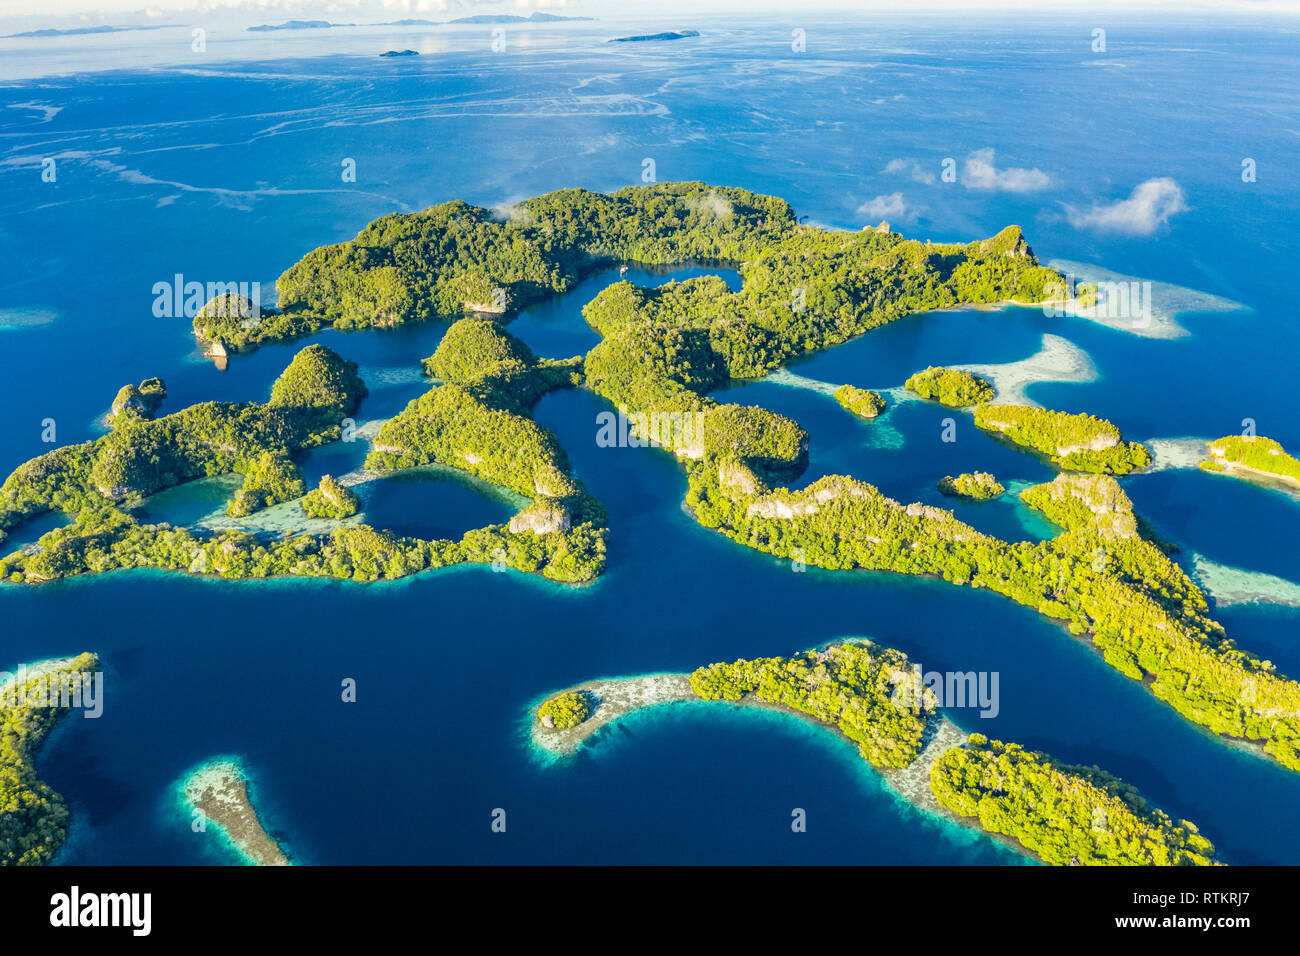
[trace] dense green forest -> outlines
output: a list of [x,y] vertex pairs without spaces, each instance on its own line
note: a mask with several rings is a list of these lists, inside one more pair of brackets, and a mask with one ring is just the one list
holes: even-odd
[[987,380],[968,371],[931,366],[922,371],[915,373],[906,380],[905,387],[921,397],[952,407],[969,407],[992,401],[995,394],[994,386]]
[[1300,483],[1300,460],[1286,453],[1280,443],[1262,436],[1228,436],[1209,443],[1207,447],[1212,457],[1200,463],[1201,468],[1208,471],[1225,471],[1225,465],[1236,465]]
[[[456,541],[409,538],[361,525],[335,528],[329,535],[299,535],[267,541],[240,530],[211,535],[164,524],[142,524],[123,507],[164,488],[198,477],[239,472],[245,480],[228,509],[233,516],[304,495],[301,471],[288,455],[339,438],[343,417],[353,412],[366,391],[353,364],[316,344],[302,350],[276,382],[268,404],[204,403],[153,421],[133,415],[100,440],[56,450],[20,466],[0,489],[0,529],[10,528],[26,518],[56,508],[68,513],[72,523],[43,535],[36,545],[0,559],[0,579],[30,583],[127,568],[151,568],[216,575],[230,579],[296,575],[370,581],[394,578],[459,563],[491,563],[575,584],[592,580],[603,570],[605,555],[604,508],[569,476],[567,463],[553,436],[519,414],[489,407],[460,385],[438,385],[381,430],[370,465],[382,471],[440,460],[539,500],[506,524],[471,530]],[[539,363],[526,372],[547,383],[571,383],[573,363]],[[499,399],[514,394],[489,373],[469,385]],[[524,394],[540,395],[542,386],[527,385]],[[382,444],[410,440],[411,449]],[[303,506],[311,509],[321,502],[309,496]],[[430,405],[440,412],[431,418],[422,413]]]
[[741,189],[688,182],[629,187],[608,195],[577,189],[559,190],[495,212],[455,200],[414,213],[389,215],[375,220],[350,241],[312,250],[277,280],[279,310],[264,308],[255,322],[233,309],[205,309],[194,321],[200,340],[221,342],[231,352],[311,334],[327,327],[354,329],[432,320],[450,321],[469,314],[508,315],[543,296],[570,291],[583,275],[614,261],[672,264],[693,260],[741,262],[746,288],[720,300],[713,282],[692,287],[681,303],[697,315],[709,310],[708,335],[732,376],[762,375],[790,356],[831,345],[910,312],[968,302],[1039,301],[1059,274],[1038,264],[1016,226],[986,241],[933,246],[889,233],[825,230],[799,224],[787,201]]
[[984,830],[1011,836],[1046,862],[1058,865],[1211,865],[1214,848],[1192,823],[1182,820],[1176,824],[1161,810],[1149,808],[1133,788],[1097,768],[1065,765],[1043,754],[972,733],[967,746],[948,749],[931,767],[931,785],[940,805],[964,817],[975,817]]
[[[581,362],[538,361],[522,343],[490,321],[468,317],[451,325],[433,356],[424,361],[425,370],[442,381],[383,425],[366,460],[367,468],[386,472],[436,463],[454,467],[533,500],[533,504],[512,519],[504,533],[513,537],[543,537],[563,541],[562,560],[553,568],[549,563],[543,573],[564,580],[590,580],[603,570],[607,519],[604,507],[572,475],[566,455],[554,435],[524,414],[527,408],[549,389],[582,382]],[[557,548],[553,540],[545,547]]]
[[[42,707],[7,703],[0,707],[0,865],[36,865],[48,863],[65,841],[69,812],[63,798],[38,778],[34,765],[35,751],[60,718],[69,711],[63,706]],[[94,673],[100,664],[95,654],[85,653],[58,666],[62,686],[71,691],[69,682]],[[42,692],[52,685],[44,675],[27,679],[23,687],[14,684],[5,694],[9,700],[21,699],[18,694],[34,693],[39,685]]]
[[937,483],[938,490],[948,496],[969,498],[979,500],[986,500],[998,497],[1005,492],[1005,487],[990,473],[984,472],[962,473],[957,476],[946,476]]
[[360,500],[356,493],[342,485],[330,475],[323,475],[317,488],[306,494],[301,503],[305,513],[310,517],[338,520],[356,515],[360,507]]
[[302,349],[275,382],[269,403],[205,402],[154,420],[134,413],[116,415],[113,432],[91,442],[59,448],[19,466],[0,487],[0,543],[5,532],[23,520],[56,509],[75,519],[82,510],[135,503],[147,496],[189,480],[237,472],[245,476],[245,486],[232,504],[232,514],[302,494],[300,471],[286,456],[340,438],[342,419],[353,413],[367,393],[355,366],[321,345]]
[[553,729],[562,730],[570,729],[577,726],[587,719],[591,712],[591,706],[587,694],[580,692],[567,692],[553,696],[542,703],[537,710],[537,718],[540,723]]
[[735,459],[698,463],[690,472],[687,505],[698,521],[752,548],[824,568],[883,570],[936,577],[954,584],[987,588],[1034,609],[1091,641],[1109,664],[1147,687],[1186,718],[1224,735],[1255,742],[1284,765],[1300,770],[1300,684],[1278,674],[1274,665],[1237,648],[1209,613],[1205,596],[1160,546],[1142,535],[1128,498],[1110,476],[1069,474],[1027,490],[1021,498],[1065,529],[1058,537],[1038,543],[1001,541],[957,520],[950,511],[918,504],[903,506],[862,481],[829,475],[796,492],[769,489],[758,471]]
[[[741,700],[747,693],[767,702],[783,705],[836,728],[859,746],[861,755],[875,767],[905,767],[919,755],[927,717],[933,710],[932,701],[912,699],[909,662],[902,652],[865,643],[841,643],[790,658],[773,657],[714,664],[695,670],[689,679],[696,695],[707,700]],[[900,683],[906,694],[899,695]]]
[[886,405],[885,398],[876,392],[846,384],[838,387],[834,393],[834,397],[840,405],[859,417],[870,419],[875,418],[885,410]]
[[1138,442],[1123,441],[1119,428],[1109,421],[1086,414],[1072,414],[1023,405],[985,404],[975,409],[974,420],[976,425],[1017,445],[1033,449],[1064,469],[1122,475],[1144,467],[1152,461],[1149,450]]
[[[1027,850],[1051,864],[1211,864],[1214,848],[1191,823],[1182,820],[1176,825],[1162,811],[1149,808],[1134,788],[1098,769],[1066,766],[1043,754],[971,734],[966,744],[942,751],[931,766],[928,782],[941,806],[975,822],[985,831],[1014,837]],[[774,657],[713,664],[694,670],[689,679],[695,695],[706,700],[740,702],[750,696],[784,707],[831,726],[858,745],[861,755],[879,770],[908,768],[921,753],[928,723],[938,719],[933,692],[913,679],[913,666],[902,652],[855,639],[788,657]]]

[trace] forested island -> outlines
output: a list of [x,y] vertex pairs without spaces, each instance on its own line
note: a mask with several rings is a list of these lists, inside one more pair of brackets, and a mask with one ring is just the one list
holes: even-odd
[[932,366],[909,377],[905,383],[905,387],[921,397],[947,406],[960,408],[978,405],[992,400],[996,394],[991,382],[968,371]]
[[[1042,301],[1060,274],[1038,264],[1017,226],[990,239],[967,244],[928,244],[890,233],[827,230],[800,224],[787,201],[737,188],[687,182],[628,187],[607,195],[576,188],[557,191],[493,211],[457,200],[417,211],[378,218],[350,241],[315,249],[277,279],[278,310],[263,307],[257,323],[236,312],[194,320],[201,341],[218,341],[231,352],[311,334],[323,328],[356,329],[434,320],[450,321],[476,312],[509,316],[545,296],[570,291],[585,275],[617,261],[667,265],[693,260],[740,263],[745,287],[727,301],[733,314],[711,337],[733,375],[769,372],[787,358],[838,343],[907,313],[974,302]],[[694,310],[712,308],[706,297],[721,295],[712,282],[685,297]]]
[[969,498],[976,500],[987,500],[1001,496],[1005,491],[1005,487],[997,481],[994,475],[986,472],[962,473],[957,476],[946,476],[937,483],[938,491],[948,496]]
[[212,535],[164,524],[141,524],[129,509],[148,495],[198,477],[238,473],[244,480],[227,509],[235,517],[302,496],[306,513],[337,518],[356,511],[355,495],[330,478],[308,496],[294,454],[340,438],[342,423],[367,393],[354,365],[319,344],[302,349],[277,380],[268,403],[204,403],[161,418],[125,409],[115,417],[112,433],[94,441],[58,449],[20,466],[0,488],[0,535],[30,517],[56,510],[66,513],[71,522],[0,560],[0,578],[24,584],[126,568],[152,568],[240,579],[290,575],[375,581],[468,562],[497,564],[574,584],[597,577],[604,564],[604,509],[568,475],[567,462],[553,437],[517,411],[556,384],[573,384],[575,367],[559,363],[524,364],[483,350],[482,338],[449,333],[430,363],[461,384],[440,384],[387,424],[376,441],[369,465],[381,472],[435,461],[465,470],[536,500],[507,524],[471,530],[458,541],[409,538],[360,524],[340,525],[327,535],[305,534],[269,540],[241,530]]
[[1300,460],[1286,453],[1279,442],[1260,436],[1227,436],[1208,443],[1207,447],[1210,457],[1199,464],[1203,470],[1228,474],[1238,477],[1272,480],[1293,487],[1300,487]]
[[[199,477],[238,473],[243,483],[229,508],[236,515],[305,493],[294,455],[337,438],[366,391],[354,365],[318,344],[299,351],[264,403],[207,403],[155,418],[164,391],[148,380],[121,393],[109,436],[56,450],[20,466],[0,488],[0,534],[53,509],[72,522],[0,561],[0,573],[16,582],[37,583],[80,573],[144,567],[244,578],[302,574],[373,582],[464,562],[491,562],[574,584],[592,580],[605,567],[606,512],[572,473],[556,438],[530,418],[531,405],[552,388],[582,386],[628,413],[632,431],[676,456],[688,475],[687,508],[697,521],[751,548],[829,569],[889,570],[991,589],[1054,619],[1097,648],[1106,661],[1197,724],[1259,747],[1291,769],[1300,769],[1300,686],[1233,644],[1209,614],[1205,596],[1140,528],[1128,498],[1111,476],[1145,466],[1150,454],[1101,418],[991,402],[992,385],[969,372],[931,367],[907,380],[916,395],[973,409],[977,426],[1073,472],[1025,491],[1020,497],[1063,529],[1043,542],[1008,542],[979,532],[941,508],[897,502],[852,476],[823,476],[795,493],[783,487],[807,467],[808,435],[798,421],[761,407],[719,403],[707,393],[734,380],[760,378],[795,357],[839,344],[910,313],[968,303],[1039,302],[1062,277],[1039,264],[1017,226],[966,245],[921,243],[893,232],[828,230],[800,224],[784,199],[700,183],[663,183],[600,194],[574,188],[527,200],[496,213],[458,201],[379,218],[352,240],[311,251],[277,281],[280,306],[252,323],[236,309],[206,309],[194,326],[200,338],[236,351],[332,328],[357,329],[439,319],[450,325],[424,367],[432,387],[379,429],[365,466],[378,474],[436,463],[457,468],[530,499],[508,523],[469,531],[459,541],[410,539],[359,524],[268,541],[238,530],[214,535],[138,522],[126,507],[150,493]],[[584,307],[583,316],[602,339],[584,358],[540,359],[503,327],[521,306],[572,287],[586,274],[619,260],[666,264],[692,260],[737,263],[743,284],[735,293],[717,276],[647,288],[614,282]],[[324,483],[303,507],[346,511]],[[871,409],[873,400],[845,391],[852,405]]]
[[1036,451],[1060,467],[1071,470],[1122,475],[1144,467],[1152,461],[1150,451],[1140,443],[1123,440],[1120,430],[1112,422],[1085,414],[1072,414],[1023,405],[984,404],[974,409],[975,424],[982,429],[1000,436],[1017,445]]
[[797,492],[770,487],[752,464],[732,457],[698,464],[690,470],[687,505],[698,521],[752,548],[824,568],[882,570],[940,578],[953,584],[987,588],[1032,608],[1090,641],[1110,665],[1139,682],[1185,717],[1225,736],[1253,743],[1286,766],[1300,771],[1300,684],[1278,674],[1274,665],[1237,648],[1210,614],[1205,595],[1157,543],[1143,536],[1128,497],[1111,476],[1067,474],[1022,492],[1022,501],[1064,529],[1057,537],[1040,543],[1002,541],[957,520],[950,511],[916,503],[904,506],[865,482],[842,476],[825,476]]
[[[566,754],[597,729],[638,709],[693,700],[772,708],[829,728],[853,745],[896,791],[919,807],[1012,841],[1021,852],[1052,865],[1212,865],[1215,848],[1193,824],[1149,807],[1134,789],[1096,767],[1067,766],[1047,756],[971,733],[968,738],[936,712],[933,692],[912,680],[912,664],[900,651],[853,639],[788,657],[772,657],[706,665],[688,675],[659,675],[583,685],[547,698],[537,713],[558,713],[551,725],[539,720],[532,737],[539,746]],[[594,696],[607,698],[589,711],[587,700]],[[586,721],[592,726],[584,737],[580,726]]]
[[837,388],[834,393],[834,397],[840,405],[857,416],[867,419],[873,419],[880,415],[885,409],[886,405],[885,398],[876,392],[846,384]]
[[332,519],[336,520],[353,516],[360,510],[360,500],[357,494],[350,489],[343,486],[330,475],[323,475],[318,486],[302,498],[302,508],[309,517]]
[[[0,865],[38,865],[50,862],[66,840],[69,812],[64,799],[37,776],[34,764],[37,749],[68,709],[63,703],[65,691],[69,700],[73,699],[74,682],[94,673],[99,667],[99,659],[92,653],[84,653],[74,658],[46,661],[27,668],[21,686],[16,677],[0,688]],[[50,706],[33,706],[28,703],[38,694],[51,696],[60,695]],[[81,688],[76,687],[75,699],[81,701]]]

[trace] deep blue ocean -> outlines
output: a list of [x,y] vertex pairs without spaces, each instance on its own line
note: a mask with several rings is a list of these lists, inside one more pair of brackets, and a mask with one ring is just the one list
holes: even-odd
[[[224,373],[196,354],[188,320],[152,314],[156,281],[272,281],[312,247],[351,238],[373,217],[457,198],[490,207],[571,185],[605,191],[640,182],[648,158],[659,180],[704,180],[783,196],[811,223],[854,229],[887,218],[909,237],[968,241],[1020,223],[1039,259],[1080,262],[1229,299],[1242,308],[1180,316],[1189,336],[1161,341],[1024,308],[917,315],[790,367],[807,379],[889,389],[926,364],[1010,363],[1034,354],[1048,332],[1089,353],[1097,381],[1031,385],[1027,396],[1049,407],[1108,416],[1133,440],[1232,435],[1246,418],[1294,452],[1300,445],[1295,395],[1300,119],[1295,19],[1127,21],[1109,13],[1106,52],[1094,52],[1088,19],[699,19],[697,41],[609,46],[613,23],[513,29],[506,53],[491,52],[489,29],[210,39],[206,55],[149,56],[168,31],[21,48],[6,40],[0,109],[0,474],[43,452],[43,420],[54,419],[60,444],[91,439],[119,386],[162,375],[171,411],[201,400],[260,400],[302,342],[233,358]],[[1000,672],[999,716],[951,710],[959,725],[1116,773],[1173,816],[1195,820],[1229,863],[1300,863],[1300,775],[1210,738],[1037,614],[988,593],[880,573],[803,572],[702,529],[680,510],[686,480],[664,452],[595,445],[599,398],[561,390],[535,408],[611,518],[608,573],[582,590],[484,567],[456,568],[384,585],[305,581],[226,583],[159,573],[120,573],[29,588],[0,587],[0,667],[93,649],[107,665],[104,716],[66,719],[41,752],[39,770],[77,815],[63,863],[232,863],[211,835],[193,834],[173,788],[192,766],[218,754],[239,754],[252,777],[257,806],[293,857],[307,863],[1017,863],[1016,854],[903,805],[848,745],[792,719],[697,705],[643,713],[609,728],[571,761],[548,765],[528,743],[529,708],[548,692],[589,678],[687,670],[712,661],[787,653],[853,634],[901,649],[928,670]],[[808,481],[828,472],[852,473],[899,499],[955,507],[934,489],[939,476],[983,468],[1006,480],[1046,481],[1053,471],[984,437],[959,413],[956,443],[939,442],[940,408],[902,403],[874,423],[857,422],[820,391],[766,381],[735,386],[725,396],[794,415],[812,435]],[[1137,508],[1165,538],[1216,563],[1300,581],[1300,503],[1286,495],[1192,470],[1164,470],[1123,480]],[[451,534],[504,518],[512,509],[462,482],[389,480],[368,491],[367,513],[394,531]],[[360,366],[372,390],[358,419],[386,418],[424,390],[418,372],[444,325],[316,337]],[[542,356],[579,355],[595,343],[580,307],[619,275],[615,269],[521,315],[510,327]],[[1238,643],[1300,676],[1300,611],[1246,603],[1217,613]],[[1145,235],[1100,231],[1071,211],[1127,199],[1138,184],[1165,176],[1177,183],[1186,206]],[[976,527],[1014,539],[1049,533],[1011,497],[955,509]],[[997,170],[1038,170],[1040,177],[998,177],[986,188],[938,179],[942,162],[992,149]],[[355,467],[365,448],[337,445],[306,457],[307,480]],[[199,487],[155,504],[179,521],[209,512],[223,496]],[[662,274],[633,269],[628,279],[647,284],[723,271],[697,265]],[[420,48],[423,56],[381,61],[376,52]],[[807,833],[791,833],[791,809],[807,810]],[[343,679],[357,680],[357,703],[340,702]],[[55,158],[57,181],[42,182],[42,159]],[[1242,159],[1256,160],[1257,181],[1242,182]],[[490,830],[494,809],[507,811],[506,833]],[[341,181],[342,160],[355,159],[356,183]],[[50,524],[18,529],[14,543],[33,538]],[[807,51],[791,51],[793,29],[805,30]]]

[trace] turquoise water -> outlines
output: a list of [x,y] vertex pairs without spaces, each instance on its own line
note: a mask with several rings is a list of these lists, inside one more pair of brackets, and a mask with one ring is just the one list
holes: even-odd
[[[42,419],[55,419],[60,443],[88,440],[121,384],[164,376],[170,411],[200,400],[261,400],[301,342],[234,358],[224,374],[196,356],[186,320],[154,318],[152,284],[173,277],[264,283],[316,245],[351,237],[374,216],[457,197],[490,206],[573,184],[608,190],[639,181],[643,157],[655,158],[659,179],[701,179],[784,195],[810,221],[854,228],[876,221],[859,207],[897,190],[910,213],[894,227],[920,238],[971,240],[1018,221],[1040,258],[1083,261],[1229,298],[1246,309],[1181,317],[1191,336],[1162,342],[1022,308],[914,316],[790,368],[813,380],[889,389],[926,364],[1011,362],[1036,353],[1046,332],[1065,337],[1092,356],[1097,382],[1031,385],[1028,396],[1047,406],[1109,416],[1133,439],[1230,434],[1254,417],[1260,432],[1300,449],[1294,394],[1293,272],[1300,179],[1292,175],[1298,115],[1292,36],[1271,25],[1247,32],[1218,22],[1114,22],[1104,59],[1089,52],[1090,22],[808,21],[809,53],[790,55],[785,21],[710,22],[698,44],[611,52],[596,29],[541,35],[509,59],[454,45],[400,66],[356,54],[207,65],[183,74],[161,68],[12,83],[0,90],[0,304],[11,313],[0,364],[0,471],[43,452]],[[293,581],[225,583],[141,571],[0,592],[0,657],[10,663],[95,649],[108,667],[104,717],[69,721],[42,752],[40,771],[77,809],[78,830],[62,857],[69,863],[201,863],[223,858],[176,812],[172,787],[186,770],[216,754],[239,754],[256,781],[260,807],[299,858],[319,863],[528,862],[1015,862],[1002,847],[926,819],[889,796],[851,750],[821,733],[767,715],[672,707],[617,724],[567,764],[540,766],[519,730],[526,706],[541,694],[593,676],[686,670],[710,661],[786,653],[849,634],[871,635],[933,670],[999,671],[1001,713],[950,712],[959,724],[1117,773],[1173,815],[1194,819],[1231,863],[1300,861],[1300,777],[1202,734],[1038,615],[990,594],[882,574],[803,572],[702,530],[680,510],[685,478],[662,452],[596,446],[597,398],[570,390],[545,396],[535,417],[559,436],[578,475],[610,510],[609,572],[581,590],[481,567],[452,569],[386,585]],[[813,436],[806,481],[846,471],[903,500],[943,505],[982,530],[1018,538],[1041,534],[1013,500],[956,504],[934,490],[941,475],[989,469],[1004,482],[1050,478],[1048,467],[984,438],[963,414],[912,401],[862,423],[818,391],[761,381],[728,388],[724,399],[763,404],[796,417]],[[1219,562],[1300,580],[1300,506],[1289,497],[1192,470],[1125,478],[1126,489],[1164,537]],[[357,421],[388,417],[423,391],[418,362],[436,349],[443,325],[314,337],[360,364],[372,390]],[[1150,236],[1120,237],[1071,225],[1065,206],[1123,199],[1139,181],[1172,176],[1191,207]],[[472,527],[499,504],[470,490],[394,483],[370,505],[409,527]],[[571,295],[531,307],[511,328],[541,355],[567,358],[595,343],[579,311],[617,272],[594,275]],[[932,167],[992,146],[998,166],[1042,169],[1053,185],[1035,193],[926,183],[882,171],[895,158]],[[1296,611],[1236,606],[1219,615],[1239,642],[1300,675]],[[303,458],[307,481],[355,469],[365,448],[340,442]],[[698,264],[665,274],[633,267],[627,278],[645,284],[722,271]],[[40,183],[39,158],[61,155],[57,184]],[[339,182],[340,158],[357,158],[358,183]],[[4,106],[31,102],[63,107],[52,117]],[[1240,182],[1241,156],[1258,160],[1259,182]],[[790,833],[794,807],[808,810],[808,833]],[[358,702],[340,702],[343,679],[357,680]],[[938,440],[946,416],[956,419],[957,442]],[[508,813],[506,834],[489,829],[495,807]]]

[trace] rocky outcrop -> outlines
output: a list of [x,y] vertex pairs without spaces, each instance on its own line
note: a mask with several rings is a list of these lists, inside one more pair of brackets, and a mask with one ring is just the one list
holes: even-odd
[[572,518],[567,508],[556,500],[540,499],[511,518],[507,529],[512,533],[519,533],[530,531],[538,535],[551,533],[568,531],[572,525]]
[[744,496],[750,496],[760,493],[761,483],[755,473],[746,465],[733,459],[727,459],[720,463],[718,469],[718,481],[724,491]]
[[775,494],[751,503],[747,509],[747,515],[768,518],[786,519],[815,514],[824,506],[845,497],[868,498],[879,495],[878,491],[871,486],[843,476],[827,476],[800,492],[796,493]]
[[1058,446],[1056,454],[1062,457],[1081,451],[1100,451],[1117,446],[1121,440],[1119,434],[1110,433],[1099,435],[1087,442],[1066,446]]

